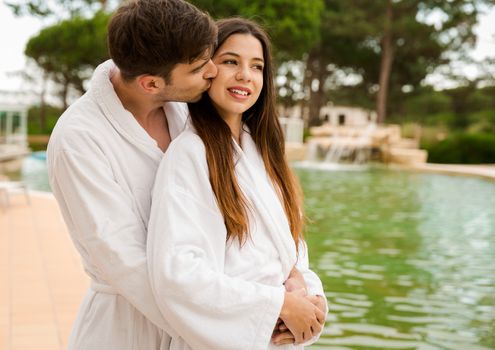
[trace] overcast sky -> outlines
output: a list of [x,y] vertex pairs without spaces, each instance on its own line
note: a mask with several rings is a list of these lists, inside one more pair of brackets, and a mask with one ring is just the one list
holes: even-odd
[[[37,33],[44,26],[40,20],[28,16],[20,17],[15,17],[7,6],[1,0],[0,5],[0,42],[1,46],[0,63],[0,90],[16,91],[23,90],[22,80],[18,78],[10,76],[12,72],[22,70],[25,66],[26,59],[23,52],[26,44],[29,38]],[[480,60],[486,57],[495,57],[495,7],[487,14],[482,16],[479,24],[476,29],[478,36],[478,42],[476,47],[472,54],[473,57]],[[472,77],[476,74],[476,70],[472,67],[462,67],[462,69],[468,76]],[[441,84],[443,78],[439,77],[431,77],[427,80],[434,84]]]

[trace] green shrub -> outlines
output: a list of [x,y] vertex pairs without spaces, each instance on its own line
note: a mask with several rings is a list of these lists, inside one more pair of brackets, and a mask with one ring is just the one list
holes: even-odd
[[456,133],[437,143],[425,146],[428,152],[428,161],[434,163],[463,164],[472,164],[495,163],[495,135],[484,133]]
[[470,95],[466,99],[465,103],[468,111],[480,111],[492,108],[494,108],[495,106],[493,95],[486,90],[481,89],[479,90],[473,90]]
[[58,119],[63,112],[63,109],[56,107],[48,105],[45,111],[45,126],[41,127],[40,109],[39,106],[34,106],[29,109],[28,114],[28,134],[32,135],[41,134],[51,134],[52,131]]
[[420,148],[428,148],[432,145],[438,143],[439,141],[443,140],[449,135],[450,131],[447,127],[443,126],[422,126],[421,129]]
[[303,132],[303,142],[306,142],[307,140],[311,135],[308,128],[305,128]]
[[442,113],[438,113],[430,115],[427,115],[425,118],[428,124],[431,125],[442,125],[446,126],[451,127],[455,125],[458,118],[459,117],[452,112],[444,112]]
[[403,105],[407,115],[415,116],[419,121],[426,122],[425,118],[432,115],[449,112],[452,110],[451,105],[452,104],[451,97],[440,91],[424,91],[417,95],[409,97],[405,100]]
[[488,133],[495,134],[495,124],[485,120],[484,120],[469,125],[468,130],[469,133]]
[[495,125],[495,109],[485,109],[487,110],[483,110],[476,112],[468,114],[468,121],[471,123],[486,122],[491,123]]

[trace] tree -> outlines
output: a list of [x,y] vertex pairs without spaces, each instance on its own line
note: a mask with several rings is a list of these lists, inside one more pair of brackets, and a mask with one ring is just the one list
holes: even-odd
[[[457,53],[457,58],[462,57],[462,53],[471,47],[476,40],[472,29],[477,20],[477,15],[484,4],[493,3],[493,0],[389,0],[385,1],[365,0],[325,0],[325,9],[322,13],[321,41],[319,46],[313,48],[309,56],[307,73],[312,77],[310,83],[310,106],[316,111],[328,79],[336,72],[342,69],[350,69],[362,77],[361,84],[366,85],[369,94],[376,94],[376,105],[379,121],[384,122],[388,106],[389,95],[399,96],[404,89],[411,90],[418,86],[426,75],[436,67],[454,58],[453,52]],[[433,14],[443,18],[441,25],[433,23],[430,19]],[[318,117],[313,114],[313,122]],[[347,48],[340,44],[347,43]],[[338,50],[328,48],[337,47]]]
[[216,19],[234,16],[242,16],[246,18],[250,18],[264,25],[271,37],[275,53],[280,63],[292,59],[300,59],[304,53],[308,51],[319,39],[320,16],[319,14],[323,9],[323,0],[302,1],[298,0],[268,0],[248,1],[248,2],[237,0],[191,0],[190,2],[202,9],[208,12]]
[[93,18],[87,19],[78,17],[64,21],[44,29],[36,36],[30,39],[25,50],[25,54],[32,59],[43,69],[47,76],[62,86],[60,95],[65,109],[67,105],[67,94],[71,86],[81,93],[85,91],[83,83],[94,68],[108,57],[106,45],[106,29],[109,15],[103,12],[98,12]]
[[6,5],[11,8],[15,15],[19,16],[28,15],[44,18],[53,17],[59,20],[69,18],[84,16],[92,16],[95,12],[103,10],[104,11],[109,10],[109,6],[112,1],[104,0],[57,0],[53,1],[41,0],[15,0],[13,1],[5,1]]
[[[65,110],[67,104],[67,96],[70,86],[74,87],[79,91],[84,92],[83,82],[87,75],[88,67],[93,67],[106,58],[106,49],[102,48],[105,44],[105,35],[101,28],[105,28],[109,17],[102,12],[109,9],[110,5],[119,2],[119,0],[13,0],[5,2],[17,16],[35,16],[56,24],[46,28],[37,35],[31,38],[25,49],[25,54],[32,59],[42,70],[39,113],[39,124],[41,130],[46,130],[46,113],[45,102],[46,88],[50,80],[61,85],[60,93],[62,102]],[[85,55],[89,55],[78,63],[75,59]],[[89,39],[92,34],[95,41],[91,44]],[[28,80],[39,79],[35,77],[27,77]],[[94,50],[87,50],[93,45]],[[77,30],[81,30],[80,35]],[[78,51],[82,47],[82,51]]]

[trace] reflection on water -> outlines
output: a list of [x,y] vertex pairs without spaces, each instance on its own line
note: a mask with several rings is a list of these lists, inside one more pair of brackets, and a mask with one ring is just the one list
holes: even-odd
[[[357,171],[329,171],[298,169],[304,189],[307,214],[310,220],[307,237],[311,252],[312,266],[319,274],[324,282],[331,311],[321,340],[310,349],[415,349],[426,350],[449,349],[458,350],[495,349],[495,183],[471,178],[377,170]],[[21,175],[31,189],[49,191],[45,161],[34,158],[26,158]]]
[[43,152],[35,152],[33,155],[26,157],[22,165],[21,171],[19,175],[22,179],[27,185],[29,189],[33,190],[50,192],[50,187],[48,181],[46,161],[44,157],[40,156]]
[[323,279],[331,311],[329,315],[323,337],[312,349],[495,349],[495,183],[471,178],[374,170],[363,172],[333,172],[298,169],[305,190],[307,214],[310,220],[307,237],[312,256],[312,266]]

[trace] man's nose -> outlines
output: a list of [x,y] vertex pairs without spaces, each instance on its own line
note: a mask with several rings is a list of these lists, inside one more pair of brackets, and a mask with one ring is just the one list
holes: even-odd
[[207,65],[204,76],[204,79],[211,79],[216,77],[218,70],[216,66],[212,61],[211,58],[207,64]]

